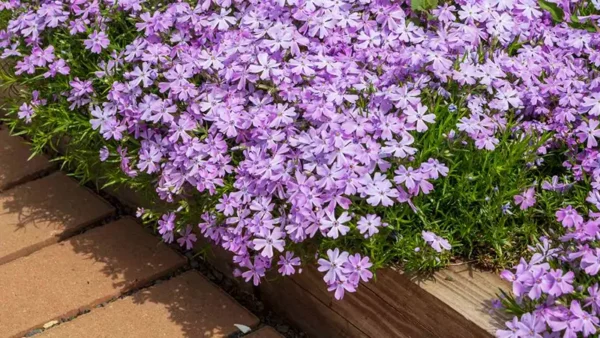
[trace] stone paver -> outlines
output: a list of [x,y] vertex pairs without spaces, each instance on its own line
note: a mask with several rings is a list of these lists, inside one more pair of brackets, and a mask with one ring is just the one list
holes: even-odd
[[49,170],[52,166],[45,156],[37,156],[28,161],[31,154],[29,147],[21,138],[10,136],[8,130],[4,127],[0,129],[0,191],[4,190],[25,181],[39,173]]
[[113,298],[129,290],[147,283],[184,265],[185,259],[160,242],[160,239],[145,232],[140,225],[128,218],[96,228],[64,241],[44,248],[29,255],[0,266],[0,337],[19,337],[34,328],[40,327],[54,319],[67,318],[93,306]]
[[277,332],[274,328],[267,326],[255,331],[244,337],[251,338],[283,338],[284,336]]
[[0,194],[0,265],[40,249],[70,235],[83,227],[107,217],[114,212],[114,208],[102,199],[62,173],[58,172],[46,177],[17,186]]
[[258,318],[237,303],[196,271],[190,271],[155,286],[141,290],[133,295],[108,304],[102,308],[93,309],[90,313],[81,316],[72,321],[60,325],[44,332],[40,338],[115,338],[119,337],[144,338],[162,337],[166,338],[189,337],[225,337],[239,330],[233,324],[240,324],[252,327],[258,325]]

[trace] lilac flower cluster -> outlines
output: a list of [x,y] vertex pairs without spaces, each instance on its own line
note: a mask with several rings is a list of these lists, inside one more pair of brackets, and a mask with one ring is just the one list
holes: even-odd
[[369,269],[372,265],[367,257],[362,257],[358,254],[350,255],[346,252],[339,253],[339,249],[327,250],[328,259],[318,259],[319,266],[318,270],[326,273],[324,279],[329,285],[328,290],[333,291],[336,299],[342,299],[345,291],[351,292],[355,292],[360,281],[367,282],[374,276]]
[[[504,137],[548,140],[533,153],[541,154],[565,146],[573,160],[564,163],[575,179],[594,178],[588,201],[600,207],[597,141],[600,110],[600,83],[597,76],[600,59],[598,34],[557,23],[532,0],[461,0],[453,4],[446,3],[431,11],[431,20],[413,11],[407,1],[333,0],[205,0],[193,5],[187,2],[156,2],[148,0],[42,0],[34,3],[13,0],[0,2],[0,9],[13,11],[13,18],[0,34],[2,57],[16,60],[15,73],[27,78],[69,79],[70,91],[49,94],[47,100],[66,99],[74,112],[89,110],[91,126],[107,141],[123,144],[116,153],[102,147],[99,156],[104,161],[117,158],[127,176],[149,175],[155,179],[157,193],[164,201],[177,203],[193,191],[218,197],[215,209],[204,213],[198,226],[203,235],[234,254],[241,276],[258,284],[277,257],[281,275],[292,275],[301,262],[288,247],[315,238],[337,241],[354,232],[369,239],[387,225],[377,214],[361,210],[405,205],[419,212],[412,199],[432,193],[437,181],[449,175],[449,165],[435,158],[416,161],[421,150],[416,140],[435,126],[440,110],[468,112],[454,125],[448,139],[461,135],[478,149],[493,152]],[[337,298],[371,278],[369,258],[335,249],[318,262],[326,283]],[[178,209],[162,216],[157,229],[166,241],[191,247],[196,238],[187,225],[177,226]],[[73,39],[90,58],[99,61],[86,78],[71,76],[74,54],[53,40],[56,32]],[[116,36],[111,21],[120,14],[135,22],[136,36],[125,43]],[[450,242],[426,230],[421,237],[437,252],[451,249]],[[513,198],[523,211],[536,203],[534,186]],[[35,104],[24,105],[19,115],[28,122],[35,118]],[[580,1],[557,4],[570,14]]]
[[[512,284],[512,291],[515,298],[510,300],[523,308],[530,309],[519,317],[514,317],[512,321],[506,323],[508,329],[498,331],[498,337],[574,337],[595,335],[600,324],[600,299],[598,273],[600,269],[600,250],[597,246],[597,241],[600,235],[600,214],[591,212],[587,220],[569,205],[557,211],[556,218],[564,226],[564,235],[557,236],[556,243],[547,238],[542,238],[541,243],[531,248],[532,256],[529,260],[522,259],[512,270],[502,271],[501,276]],[[503,300],[507,307],[512,306],[507,298]]]

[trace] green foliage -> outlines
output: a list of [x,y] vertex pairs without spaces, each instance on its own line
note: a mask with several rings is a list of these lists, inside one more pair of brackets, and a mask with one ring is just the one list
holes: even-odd
[[[450,113],[447,103],[430,104],[435,107],[436,125],[417,139],[417,149],[424,149],[418,153],[412,164],[415,168],[432,156],[449,166],[449,175],[434,182],[435,189],[428,195],[421,195],[413,200],[416,211],[405,205],[390,207],[373,207],[362,201],[352,201],[357,205],[353,210],[358,213],[376,213],[389,223],[382,235],[366,240],[357,233],[345,236],[344,245],[368,254],[379,267],[392,262],[400,262],[408,270],[428,270],[447,265],[450,260],[456,257],[492,268],[508,267],[527,252],[527,247],[554,224],[554,213],[564,200],[565,196],[555,192],[544,191],[538,188],[538,193],[541,197],[535,207],[522,211],[512,204],[514,196],[554,175],[563,176],[562,162],[566,157],[559,150],[543,155],[544,163],[538,167],[532,163],[539,157],[535,152],[550,135],[536,143],[531,135],[513,135],[510,131],[514,123],[509,121],[502,138],[494,151],[480,151],[464,137],[450,139],[448,136],[460,118],[469,114],[467,108],[456,102],[459,107],[458,112]],[[426,246],[419,235],[424,228],[452,240],[453,256],[446,254],[440,255]],[[583,205],[587,190],[578,187],[566,195],[569,204]],[[503,214],[502,209],[507,203],[513,205],[510,212]],[[431,101],[441,101],[438,96],[431,94]],[[332,240],[329,245],[332,249],[336,245]]]
[[416,12],[422,11],[426,11],[437,7],[438,5],[438,0],[411,0],[411,9]]
[[555,22],[562,22],[564,19],[564,12],[557,4],[543,0],[538,0],[538,3],[541,8],[547,11],[551,14],[552,18]]
[[570,27],[578,29],[584,29],[593,32],[600,31],[599,27],[596,25],[595,20],[579,19],[584,18],[590,15],[597,15],[597,11],[591,2],[580,2],[575,9],[573,13],[570,13],[569,17],[566,17],[564,10],[555,3],[544,0],[538,0],[539,7],[550,13],[552,18],[555,23],[567,23]]

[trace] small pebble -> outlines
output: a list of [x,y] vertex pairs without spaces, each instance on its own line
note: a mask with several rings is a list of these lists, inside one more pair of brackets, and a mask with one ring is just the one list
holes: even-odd
[[54,320],[52,321],[51,321],[43,325],[44,330],[45,329],[48,329],[60,323],[58,322],[60,321]]

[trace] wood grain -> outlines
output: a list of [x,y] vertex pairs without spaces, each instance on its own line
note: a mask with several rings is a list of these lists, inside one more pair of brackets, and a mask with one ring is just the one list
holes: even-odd
[[500,289],[506,290],[510,290],[510,284],[500,279],[498,275],[493,273],[479,270],[467,265],[462,266],[451,266],[434,274],[434,279],[414,279],[412,280],[424,290],[452,308],[458,311],[467,319],[488,332],[493,334],[499,328],[503,326],[505,322],[509,320],[506,316],[502,316],[491,308],[491,301],[497,298]]
[[[490,332],[465,317],[461,307],[455,307],[440,300],[436,295],[432,294],[402,273],[391,269],[385,269],[377,272],[377,280],[363,285],[370,289],[384,301],[394,307],[397,312],[412,314],[421,325],[425,327],[422,337],[466,338],[471,337],[491,337]],[[489,317],[488,313],[481,312],[477,315]],[[461,299],[456,299],[455,303],[461,304]],[[434,280],[428,283],[436,283]],[[447,298],[453,297],[449,294]]]
[[[379,297],[377,293],[363,285],[359,286],[357,293],[346,293],[344,299],[340,301],[334,299],[333,293],[327,291],[321,275],[314,267],[306,267],[303,273],[292,277],[294,281],[317,298],[334,312],[351,322],[359,329],[370,337],[435,337],[435,332],[422,323],[418,315],[401,307],[396,308]],[[397,293],[400,290],[392,290]]]
[[266,302],[268,306],[278,313],[283,315],[293,324],[307,333],[309,337],[346,338],[361,338],[370,336],[361,331],[350,321],[334,311],[323,303],[309,292],[301,287],[289,278],[282,278],[275,281],[265,281],[261,283],[259,287],[261,299]]

